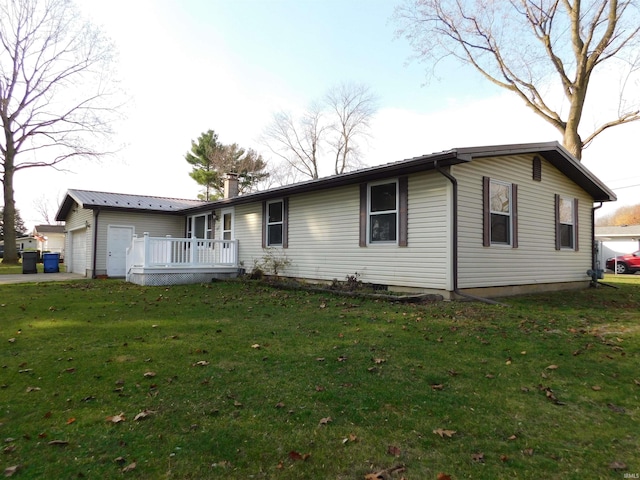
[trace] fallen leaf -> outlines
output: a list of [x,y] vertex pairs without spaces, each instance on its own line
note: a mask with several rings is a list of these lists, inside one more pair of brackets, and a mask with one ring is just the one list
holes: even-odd
[[295,451],[290,451],[288,455],[291,460],[299,460],[304,461],[308,459],[311,455],[310,453],[301,454]]
[[44,418],[46,419],[51,418],[52,414],[52,413],[53,412],[49,411],[45,413]]
[[12,453],[18,448],[14,445],[9,445],[3,449],[3,453],[7,454]]
[[400,448],[396,446],[390,445],[389,447],[388,445],[387,453],[396,457],[402,456],[401,455],[401,450]]
[[261,345],[256,343],[256,344],[251,345],[251,348],[256,349],[260,349],[261,347]]
[[446,474],[442,472],[439,472],[437,475],[436,479],[439,480],[451,480],[451,476]]
[[42,389],[39,387],[27,387],[26,392],[28,393],[36,391],[40,391]]
[[615,470],[625,470],[628,468],[626,464],[623,462],[619,461],[615,461],[609,464],[609,468]]
[[375,364],[381,364],[386,362],[386,359],[382,358],[374,358],[373,360]]
[[146,378],[152,378],[156,376],[156,373],[152,371],[148,371],[143,374],[143,376]]
[[279,408],[278,409],[286,407],[284,406],[286,405],[282,402],[278,402],[275,406],[275,408]]
[[137,467],[136,462],[132,462],[132,463],[128,465],[121,470],[122,473],[126,473],[132,471]]
[[53,446],[66,446],[70,443],[68,441],[60,440],[55,440],[48,442],[48,445]]
[[476,453],[471,455],[472,460],[476,462],[483,463],[484,463],[485,459],[484,458],[484,454],[482,453]]
[[514,433],[514,435],[511,435],[509,438],[508,436],[508,440],[512,441],[517,439],[517,437]]
[[447,437],[451,438],[456,432],[456,431],[439,428],[434,430],[433,431],[434,434],[437,434],[443,438],[446,436]]
[[318,393],[319,392],[325,391],[325,387],[318,385],[316,385],[315,389]]
[[372,473],[366,474],[364,478],[366,480],[386,480],[390,479],[392,474],[399,473],[406,471],[406,467],[403,465],[399,465],[393,467],[376,472]]
[[123,413],[120,413],[120,414],[112,416],[106,417],[106,421],[108,422],[115,423],[119,423],[125,421],[125,417]]
[[634,381],[635,385],[640,386],[640,381],[639,381],[636,379],[632,380]]
[[157,412],[153,411],[150,410],[146,409],[145,409],[137,414],[134,418],[134,421],[138,421],[147,418]]
[[126,462],[126,459],[124,457],[120,456],[116,458],[115,457],[114,462],[119,464],[122,465]]
[[10,343],[15,343],[16,339],[14,338],[9,338],[8,341]]
[[552,365],[547,366],[546,369],[549,370],[555,370],[559,368],[557,365],[552,364]]
[[523,455],[529,456],[533,456],[534,452],[534,449],[530,448],[526,449],[525,449],[522,451]]
[[77,420],[73,417],[72,417],[67,420],[66,424],[69,425],[75,422]]
[[242,406],[244,405],[240,402],[236,400],[234,402],[234,406],[238,408],[244,407]]
[[593,388],[591,389],[595,391],[599,391],[603,388],[599,387],[601,386],[595,385],[590,388]]
[[444,389],[444,385],[442,384],[432,384],[431,387],[434,390],[442,390]]
[[319,425],[326,425],[332,422],[332,418],[330,417],[324,417],[319,421]]
[[203,360],[197,362],[193,364],[191,365],[193,366],[206,366],[210,364],[210,362]]
[[338,357],[337,361],[342,362],[346,361],[347,360],[347,356],[343,355],[342,355]]
[[504,454],[500,456],[500,460],[504,463],[508,461],[510,459],[505,455]]
[[611,403],[608,403],[607,406],[608,408],[617,413],[624,413],[627,411],[622,407],[618,406]]
[[6,477],[10,477],[12,476],[20,470],[22,466],[20,465],[16,465],[8,467],[4,470],[4,476]]

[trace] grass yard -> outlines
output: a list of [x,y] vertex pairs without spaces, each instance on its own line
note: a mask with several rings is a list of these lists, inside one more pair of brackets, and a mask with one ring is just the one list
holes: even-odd
[[455,302],[407,305],[313,293],[273,289],[257,283],[231,282],[169,287],[144,287],[113,280],[0,285],[0,437],[4,440],[1,469],[14,478],[273,479],[572,479],[623,478],[640,473],[640,356],[640,276],[608,277],[605,282],[619,286],[505,299],[508,306]]

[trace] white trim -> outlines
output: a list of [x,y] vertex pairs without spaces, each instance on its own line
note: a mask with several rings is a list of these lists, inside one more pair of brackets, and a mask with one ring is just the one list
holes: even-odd
[[[366,238],[367,246],[372,246],[372,247],[384,245],[398,245],[399,229],[399,183],[397,178],[395,179],[389,179],[367,183],[367,215],[366,222],[367,234]],[[371,236],[371,215],[384,215],[386,214],[395,214],[395,240],[379,241],[372,241]],[[374,212],[371,211],[371,188],[377,186],[391,184],[395,184],[395,209],[386,211]]]

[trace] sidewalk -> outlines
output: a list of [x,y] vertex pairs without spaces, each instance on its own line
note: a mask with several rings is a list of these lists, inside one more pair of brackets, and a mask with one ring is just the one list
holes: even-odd
[[5,284],[30,283],[57,281],[62,281],[86,279],[86,277],[80,274],[68,273],[39,273],[35,274],[16,274],[0,275],[0,285]]

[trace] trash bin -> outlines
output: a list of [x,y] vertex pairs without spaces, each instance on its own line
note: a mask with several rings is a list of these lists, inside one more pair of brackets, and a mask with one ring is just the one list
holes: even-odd
[[37,266],[38,252],[34,252],[28,251],[30,252],[23,252],[22,255],[23,274],[37,274]]
[[44,253],[43,256],[44,273],[59,273],[59,253]]

